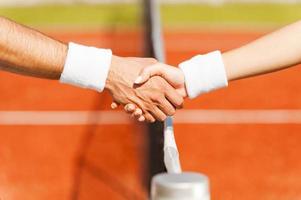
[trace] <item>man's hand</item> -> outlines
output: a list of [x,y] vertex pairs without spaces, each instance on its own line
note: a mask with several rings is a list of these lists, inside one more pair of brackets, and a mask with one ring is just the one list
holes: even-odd
[[129,104],[136,108],[140,108],[139,113],[140,117],[144,116],[142,121],[146,120],[153,123],[156,119],[162,121],[166,119],[166,117],[174,114],[176,108],[182,108],[183,96],[172,87],[167,81],[160,77],[153,77],[146,81],[146,80],[138,86],[135,82],[135,80],[139,75],[139,73],[144,71],[145,67],[152,65],[157,64],[157,60],[150,58],[125,58],[113,56],[110,69],[105,86],[111,94],[115,102],[114,107],[118,104],[124,105]]
[[[161,77],[167,81],[182,97],[186,97],[187,95],[185,87],[185,83],[184,76],[183,72],[178,68],[173,67],[162,63],[151,63],[153,64],[142,69],[139,76],[135,81],[134,83],[136,84],[143,85],[140,87],[143,87],[145,83],[149,83],[146,81],[150,81],[155,78]],[[125,106],[125,111],[130,114],[134,117],[136,117],[138,121],[144,121],[146,117],[143,113],[139,106],[138,107],[135,105],[130,103]],[[111,108],[115,108],[117,107],[115,103],[113,103]]]
[[144,68],[137,79],[135,81],[136,84],[140,84],[144,83],[154,76],[160,76],[168,82],[172,86],[176,89],[178,93],[182,95],[184,97],[188,96],[187,95],[185,87],[185,79],[184,74],[181,69],[165,64],[161,63],[157,63],[150,66]]

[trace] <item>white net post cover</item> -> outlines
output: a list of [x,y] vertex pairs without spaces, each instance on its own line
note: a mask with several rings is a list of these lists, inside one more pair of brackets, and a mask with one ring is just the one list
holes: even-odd
[[204,175],[198,173],[186,172],[177,174],[171,173],[164,173],[156,175],[152,180],[151,187],[151,200],[210,200],[209,183],[208,178]]

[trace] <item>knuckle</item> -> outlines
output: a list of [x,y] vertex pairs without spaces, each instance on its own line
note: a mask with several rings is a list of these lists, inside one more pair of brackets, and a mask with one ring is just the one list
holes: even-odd
[[177,106],[176,104],[177,107],[182,107],[183,103],[184,103],[184,99],[182,98],[178,98],[176,102]]
[[149,111],[153,110],[153,108],[152,104],[148,103],[145,103],[144,106],[144,111]]
[[182,106],[184,102],[184,99],[182,97],[179,102],[179,106]]
[[175,107],[171,104],[167,102],[164,103],[166,104],[160,104],[159,106],[160,108],[164,113],[165,114],[168,116],[173,116],[176,112],[176,111]]
[[174,108],[168,110],[168,115],[171,116],[175,115],[176,111]]
[[168,117],[164,114],[164,113],[157,109],[156,109],[154,113],[154,115],[157,120],[162,122],[163,121]]
[[166,120],[167,116],[165,115],[163,115],[159,117],[159,120],[162,121]]
[[151,114],[147,111],[146,110],[144,115],[147,121],[151,119],[152,118],[153,118]]

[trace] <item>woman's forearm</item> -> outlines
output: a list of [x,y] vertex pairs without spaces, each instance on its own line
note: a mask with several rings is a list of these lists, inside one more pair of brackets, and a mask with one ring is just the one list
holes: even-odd
[[4,70],[16,73],[39,77],[53,79],[59,79],[63,69],[67,53],[67,45],[46,36],[36,31],[18,24],[0,16],[0,68]]
[[222,55],[226,69],[227,76],[229,81],[257,75],[275,71],[283,69],[301,63],[301,21],[292,24],[287,26],[281,29],[256,40],[242,47],[226,52]]

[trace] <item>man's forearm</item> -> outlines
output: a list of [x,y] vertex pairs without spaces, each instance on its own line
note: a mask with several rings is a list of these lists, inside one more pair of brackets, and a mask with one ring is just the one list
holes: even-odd
[[12,72],[22,74],[38,77],[53,79],[59,79],[63,69],[67,53],[67,45],[55,40],[27,27],[20,25],[5,18],[0,17],[0,64],[1,69]]
[[301,32],[301,21],[297,22],[265,36],[240,48],[232,50],[223,54],[223,58],[228,78],[228,80],[234,80],[257,75],[275,71],[283,69],[301,63],[301,42],[300,38]]

